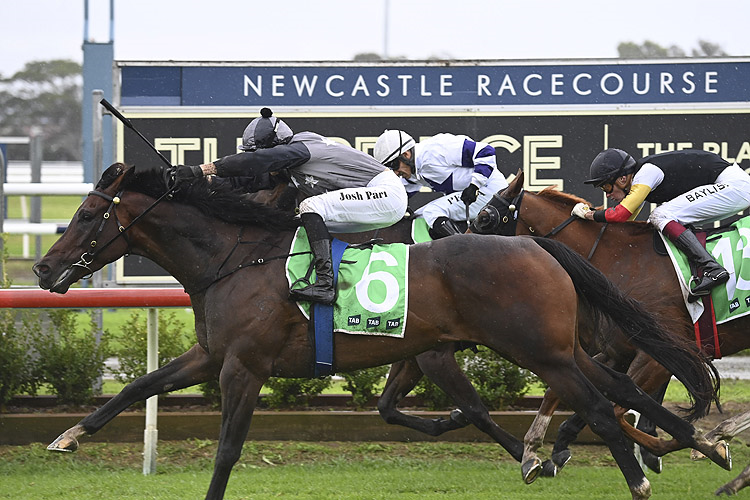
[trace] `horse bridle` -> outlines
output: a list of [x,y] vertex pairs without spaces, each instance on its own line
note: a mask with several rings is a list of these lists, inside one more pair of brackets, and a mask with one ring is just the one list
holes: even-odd
[[[480,212],[481,216],[476,217],[470,228],[473,232],[483,234],[496,234],[506,236],[514,236],[516,231],[520,208],[524,193],[523,188],[516,197],[509,201],[495,193],[490,201]],[[501,216],[500,211],[498,207],[505,209],[505,214]],[[502,228],[498,229],[502,220]]]
[[[89,242],[90,249],[84,252],[78,261],[70,266],[84,268],[89,273],[81,279],[86,279],[93,275],[93,270],[89,267],[93,262],[96,255],[104,250],[121,237],[125,239],[128,250],[131,245],[126,233],[130,228],[165,198],[170,195],[175,190],[177,186],[173,185],[140,214],[133,219],[127,226],[123,226],[120,222],[117,216],[116,209],[121,202],[122,196],[124,189],[120,190],[114,197],[100,191],[93,190],[88,193],[88,196],[98,196],[111,203],[103,215],[102,219],[93,239]],[[118,233],[103,245],[99,246],[98,240],[104,229],[106,222],[113,217],[118,229]],[[125,254],[129,253],[127,249]]]
[[[481,211],[485,215],[476,218],[471,227],[472,231],[484,234],[496,234],[506,236],[512,236],[516,235],[517,224],[519,220],[520,208],[525,189],[521,189],[517,195],[511,200],[502,197],[495,193],[491,200]],[[576,216],[572,215],[542,237],[550,238],[556,235],[575,220],[581,220]],[[586,259],[591,259],[609,223],[604,223]],[[505,208],[506,212],[502,217],[498,207]],[[528,230],[534,235],[535,231],[533,227],[528,226]],[[503,225],[499,228],[501,220]]]

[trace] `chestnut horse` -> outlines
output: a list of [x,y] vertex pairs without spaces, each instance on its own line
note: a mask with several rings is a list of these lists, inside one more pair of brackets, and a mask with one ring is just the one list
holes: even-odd
[[[222,499],[234,464],[239,458],[261,387],[271,377],[313,377],[313,352],[306,319],[289,298],[284,266],[298,221],[288,213],[238,197],[235,192],[209,188],[206,178],[169,190],[161,172],[138,172],[132,167],[116,163],[107,169],[95,189],[84,199],[63,235],[33,268],[43,289],[64,294],[74,282],[127,253],[145,256],[160,265],[182,284],[191,297],[198,343],[180,357],[127,385],[118,395],[59,436],[47,449],[55,451],[75,451],[80,436],[93,434],[130,405],[155,395],[219,378],[222,396],[222,423],[214,468],[206,499]],[[651,488],[614,416],[611,401],[641,411],[686,446],[696,449],[726,469],[732,463],[724,443],[713,444],[698,434],[695,428],[645,395],[625,375],[612,370],[588,356],[578,343],[576,332],[580,311],[601,315],[623,327],[631,341],[666,365],[696,397],[695,412],[703,414],[716,396],[711,365],[659,325],[658,320],[634,300],[627,297],[589,263],[560,243],[540,239],[469,235],[408,246],[410,291],[404,338],[335,334],[335,368],[344,371],[380,365],[411,357],[446,342],[465,341],[486,345],[506,358],[536,373],[601,436],[618,464],[634,499],[648,499]],[[493,255],[493,265],[486,265],[485,256]]]
[[[654,252],[654,227],[644,222],[631,222],[606,225],[571,217],[571,210],[576,203],[585,201],[577,197],[551,188],[535,193],[523,190],[524,172],[519,172],[518,176],[481,211],[473,228],[474,232],[508,235],[535,235],[544,236],[564,243],[583,256],[621,288],[658,316],[670,330],[694,343],[695,334],[674,269],[668,258]],[[662,395],[671,377],[669,371],[649,356],[626,342],[622,341],[598,356],[611,366],[630,375],[635,383],[648,393]],[[750,321],[750,316],[718,325],[720,353],[728,355],[750,347],[750,338],[746,334]],[[568,444],[573,441],[583,425],[579,419],[572,418],[561,426],[553,452],[553,459],[560,467],[569,457]],[[672,446],[654,440],[646,443],[649,450],[660,456],[673,450]],[[540,412],[550,415],[554,410],[555,400],[549,396],[543,403]],[[526,438],[540,442],[542,436],[534,435]],[[581,338],[591,338],[581,331]]]

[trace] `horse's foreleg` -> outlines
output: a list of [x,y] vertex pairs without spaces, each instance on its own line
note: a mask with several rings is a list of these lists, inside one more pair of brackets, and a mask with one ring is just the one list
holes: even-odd
[[160,368],[146,375],[140,377],[123,388],[121,392],[100,408],[84,418],[77,424],[63,433],[52,443],[46,448],[51,451],[75,451],[78,447],[78,438],[84,435],[92,435],[133,403],[144,400],[154,395],[180,389],[205,382],[215,377],[217,372],[216,367],[211,364],[208,354],[199,346],[195,345],[187,352]]
[[[383,391],[377,403],[378,410],[385,423],[404,426],[432,436],[437,436],[449,430],[456,429],[468,424],[460,423],[454,420],[438,419],[428,419],[404,414],[397,409],[398,404],[417,384],[423,375],[416,358],[410,358],[393,364]],[[454,354],[450,353],[451,359]]]
[[[500,427],[491,417],[487,409],[470,381],[462,371],[455,359],[454,349],[450,344],[418,355],[417,361],[423,373],[427,376],[457,403],[464,417],[472,424],[492,438],[512,455],[519,463],[523,457],[523,445],[517,438]],[[451,414],[451,422],[454,422],[456,411]],[[532,471],[533,475],[536,478],[536,472]]]
[[[750,427],[750,411],[733,416],[727,419],[718,424],[715,428],[705,434],[704,437],[710,441],[723,440],[729,441],[737,435]],[[704,459],[706,456],[696,450],[692,450],[691,457],[694,460]]]
[[725,484],[715,491],[715,496],[728,495],[733,495],[743,488],[750,484],[750,464],[734,479]]
[[[543,463],[538,457],[536,452],[541,446],[553,414],[560,402],[556,395],[549,388],[545,394],[539,409],[535,418],[524,437],[524,445],[522,462],[522,472],[524,480],[527,484],[531,483],[540,472],[542,476],[548,477],[552,477],[556,476],[558,469],[557,463],[547,461]],[[562,464],[558,467],[560,468],[566,463],[570,455],[568,453],[568,458],[562,460]]]
[[247,436],[253,414],[260,391],[269,376],[259,376],[250,372],[238,359],[231,357],[226,359],[221,371],[220,382],[222,397],[222,421],[217,453],[213,473],[208,491],[206,495],[206,500],[221,500],[224,496],[225,491],[232,468],[240,456],[243,444]]

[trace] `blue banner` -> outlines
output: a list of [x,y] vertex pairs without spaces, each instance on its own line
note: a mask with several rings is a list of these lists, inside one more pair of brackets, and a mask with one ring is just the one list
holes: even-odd
[[518,65],[443,63],[412,65],[380,64],[275,64],[266,66],[194,65],[122,65],[122,104],[126,106],[331,106],[385,107],[394,106],[439,106],[472,107],[538,105],[612,105],[635,104],[746,103],[750,95],[750,60],[702,62],[698,60],[690,63],[590,64],[583,63]]

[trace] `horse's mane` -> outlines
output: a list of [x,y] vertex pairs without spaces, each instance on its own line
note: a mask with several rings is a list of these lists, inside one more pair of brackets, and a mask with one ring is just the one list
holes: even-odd
[[[246,224],[260,226],[273,231],[291,230],[299,226],[299,220],[293,212],[285,211],[251,200],[243,189],[236,188],[230,183],[217,178],[202,177],[180,186],[167,198],[162,202],[182,203],[194,206],[207,215],[231,223],[242,225]],[[116,162],[104,172],[97,186],[98,190],[105,189],[123,175],[123,179],[120,188],[145,194],[154,198],[159,198],[168,190],[167,181],[168,171],[162,168],[154,169],[142,169]]]
[[[571,207],[580,202],[593,206],[590,202],[573,194],[563,192],[553,187],[548,187],[537,193],[537,195],[555,204],[567,207]],[[651,234],[655,228],[651,225],[642,221],[632,221],[618,224],[617,226],[628,232],[631,236],[637,236],[641,234]]]

